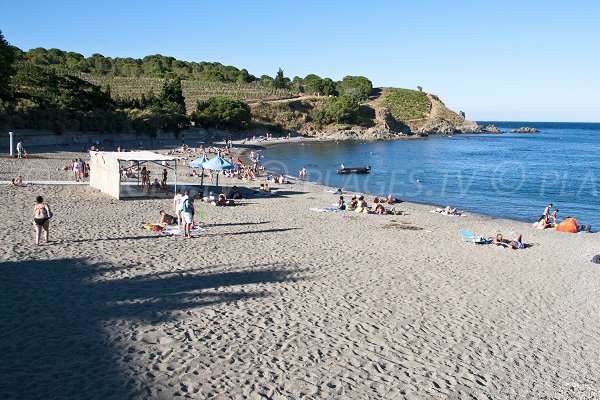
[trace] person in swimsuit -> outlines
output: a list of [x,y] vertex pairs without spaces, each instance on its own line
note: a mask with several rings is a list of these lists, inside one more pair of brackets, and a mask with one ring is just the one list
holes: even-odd
[[502,234],[498,233],[495,237],[493,241],[494,244],[507,248],[518,249],[523,249],[527,246],[522,242],[522,235],[518,235],[518,237],[514,240],[510,240],[504,239]]
[[544,211],[543,215],[545,216],[547,221],[550,219],[550,210],[553,206],[553,204],[551,203],[549,203],[544,210]]
[[49,237],[49,222],[50,218],[48,212],[49,209],[47,204],[43,200],[43,196],[37,196],[36,200],[36,204],[34,206],[34,220],[33,225],[35,229],[35,242],[36,246],[39,245],[40,239],[43,230],[44,233],[44,238],[46,243],[48,243]]

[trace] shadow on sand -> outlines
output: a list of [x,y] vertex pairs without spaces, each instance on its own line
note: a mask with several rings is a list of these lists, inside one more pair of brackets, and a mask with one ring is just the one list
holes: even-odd
[[259,291],[217,292],[213,288],[282,282],[297,279],[298,269],[286,266],[268,265],[250,266],[232,271],[219,266],[156,274],[117,279],[128,268],[103,264],[91,264],[81,259],[57,259],[59,260],[7,262],[0,264],[0,325],[2,329],[0,375],[0,390],[3,398],[71,399],[76,398],[143,398],[148,395],[141,387],[148,384],[143,376],[137,383],[117,362],[127,358],[127,337],[123,342],[111,340],[104,332],[112,326],[131,324],[145,324],[150,326],[175,319],[173,312],[193,309],[221,303],[244,301],[270,295],[262,287]]

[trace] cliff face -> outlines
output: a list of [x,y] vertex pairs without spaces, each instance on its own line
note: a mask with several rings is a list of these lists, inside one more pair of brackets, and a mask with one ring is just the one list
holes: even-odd
[[410,128],[413,133],[422,134],[443,134],[466,133],[472,133],[481,132],[482,128],[475,122],[467,120],[461,115],[448,109],[444,104],[437,96],[430,94],[426,94],[431,106],[428,115],[421,119],[406,121],[406,123]]
[[253,119],[255,124],[277,130],[295,131],[310,136],[337,139],[367,139],[372,140],[397,138],[401,136],[439,134],[490,132],[487,128],[467,120],[461,115],[448,109],[437,96],[430,94],[403,89],[384,88],[375,90],[375,94],[367,101],[361,104],[355,124],[333,124],[320,127],[312,118],[313,113],[323,109],[327,98],[310,96],[287,100],[281,100],[251,104]]

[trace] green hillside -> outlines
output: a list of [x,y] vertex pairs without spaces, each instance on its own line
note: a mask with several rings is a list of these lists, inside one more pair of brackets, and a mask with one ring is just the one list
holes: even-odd
[[425,93],[408,89],[388,88],[383,91],[383,105],[393,116],[397,121],[406,121],[425,118],[430,110],[431,104]]

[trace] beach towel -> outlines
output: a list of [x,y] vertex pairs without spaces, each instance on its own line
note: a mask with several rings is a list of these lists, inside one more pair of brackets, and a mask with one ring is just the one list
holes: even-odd
[[468,242],[479,244],[486,244],[490,243],[490,241],[480,236],[476,236],[475,234],[470,231],[464,229],[459,231],[459,233],[463,239],[464,240]]
[[[162,233],[169,236],[183,236],[184,234],[184,230],[179,228],[180,227],[166,227],[162,229],[161,233]],[[200,227],[193,227],[190,231],[190,233],[200,233],[205,232],[208,230]]]
[[327,208],[312,208],[309,210],[316,212],[336,212],[341,211],[336,207],[329,207]]

